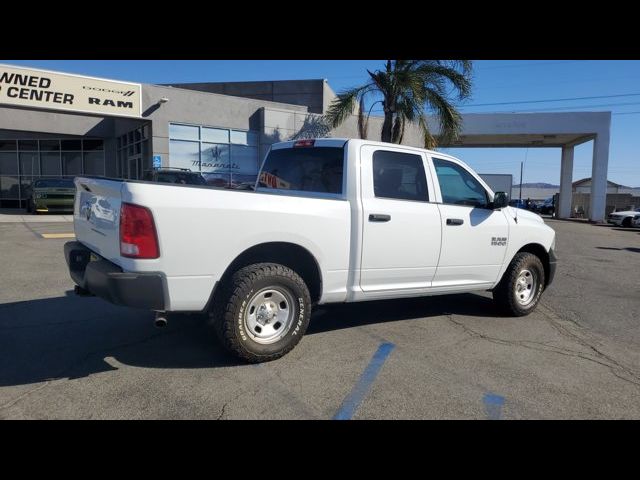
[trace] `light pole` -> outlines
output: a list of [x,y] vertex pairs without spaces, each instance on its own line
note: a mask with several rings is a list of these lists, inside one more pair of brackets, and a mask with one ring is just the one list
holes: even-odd
[[519,202],[521,205],[522,199],[522,189],[523,173],[523,169],[524,165],[526,162],[528,154],[528,147],[527,147],[525,155],[525,158],[524,162],[521,162],[520,181],[520,185]]

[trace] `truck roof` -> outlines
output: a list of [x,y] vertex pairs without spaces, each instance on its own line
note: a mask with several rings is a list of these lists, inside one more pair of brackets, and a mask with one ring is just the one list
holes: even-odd
[[293,140],[282,142],[272,144],[271,149],[277,149],[292,148],[297,142],[308,141],[314,141],[314,146],[325,147],[343,147],[347,142],[352,143],[356,143],[372,145],[385,146],[400,147],[404,149],[412,150],[422,152],[427,152],[434,155],[451,157],[444,153],[417,147],[365,139],[323,137],[325,138],[313,138]]

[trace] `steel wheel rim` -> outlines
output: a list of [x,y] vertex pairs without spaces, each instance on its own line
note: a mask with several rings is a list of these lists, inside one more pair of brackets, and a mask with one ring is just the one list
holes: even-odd
[[244,315],[244,328],[248,335],[257,343],[266,345],[274,343],[278,341],[286,335],[292,326],[295,312],[295,304],[292,296],[286,289],[275,287],[269,287],[256,292],[248,302]]
[[533,301],[536,296],[538,281],[536,274],[534,272],[524,268],[518,275],[514,287],[514,293],[516,301],[522,306],[528,306]]

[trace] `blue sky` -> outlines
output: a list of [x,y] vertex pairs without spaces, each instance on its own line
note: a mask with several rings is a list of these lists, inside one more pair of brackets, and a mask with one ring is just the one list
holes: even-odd
[[[633,142],[638,138],[640,123],[640,95],[623,97],[585,100],[570,100],[536,103],[478,107],[473,104],[632,94],[640,94],[640,61],[512,60],[496,61],[485,60],[474,62],[474,79],[473,98],[459,108],[464,112],[484,112],[538,110],[563,111],[613,111],[609,168],[609,179],[615,182],[640,188],[640,167],[638,163],[638,146]],[[359,84],[367,79],[366,69],[374,70],[384,65],[382,60],[331,61],[327,60],[271,61],[267,60],[215,61],[65,61],[46,60],[38,61],[4,60],[0,63],[23,65],[116,79],[152,83],[268,80],[326,78],[335,91]],[[497,149],[446,149],[447,153],[457,156],[482,173],[512,173],[516,184],[519,177],[520,162],[527,158],[524,177],[525,182],[559,183],[560,149],[534,148],[528,149]],[[590,175],[592,146],[590,142],[576,147],[574,162],[574,180]]]

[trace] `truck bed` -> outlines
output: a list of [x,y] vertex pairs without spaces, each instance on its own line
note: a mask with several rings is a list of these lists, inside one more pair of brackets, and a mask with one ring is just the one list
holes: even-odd
[[[203,310],[216,283],[233,260],[250,247],[271,242],[292,242],[308,250],[316,259],[323,274],[324,300],[337,301],[345,298],[349,264],[351,217],[349,201],[342,199],[314,198],[202,186],[163,184],[149,182],[85,177],[77,177],[75,181],[77,192],[74,210],[74,226],[77,239],[95,253],[127,271],[136,272],[161,272],[166,280],[165,287],[169,310]],[[156,259],[133,259],[120,256],[119,225],[119,212],[122,201],[150,208],[154,218],[161,255]]]

